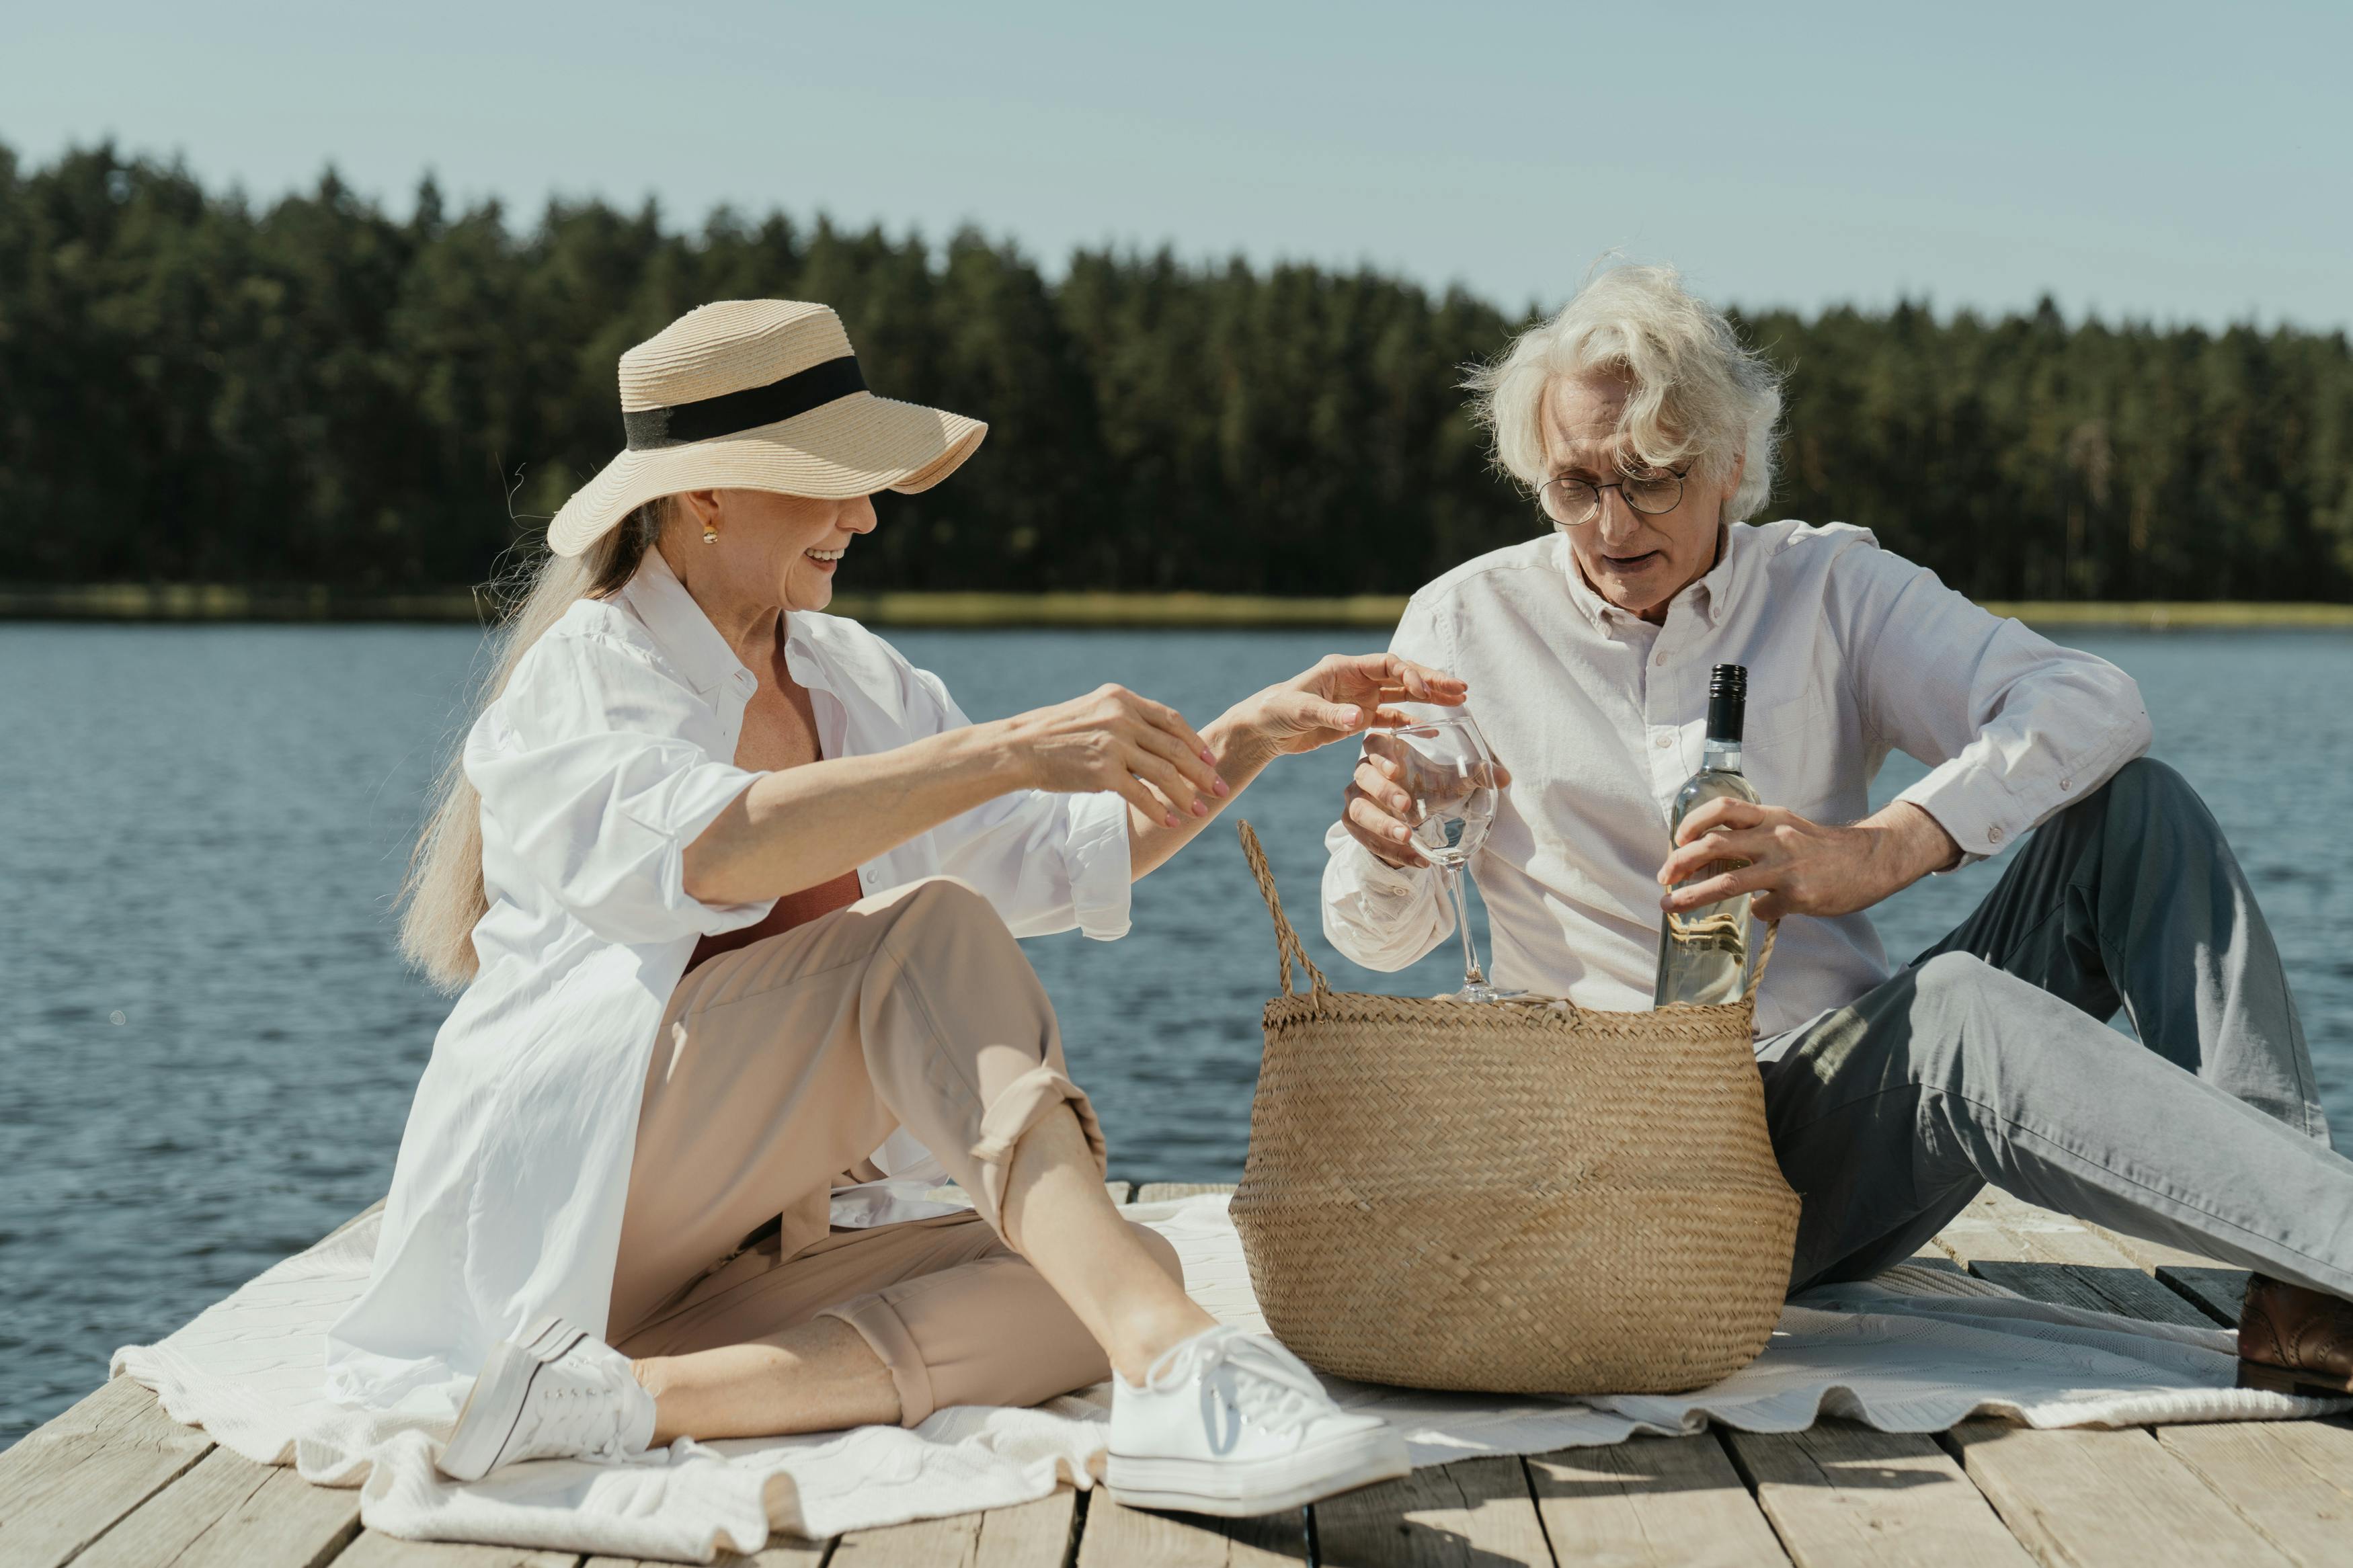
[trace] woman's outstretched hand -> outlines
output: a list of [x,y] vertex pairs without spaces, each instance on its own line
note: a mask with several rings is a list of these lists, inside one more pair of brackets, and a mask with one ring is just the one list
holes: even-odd
[[1247,704],[1247,722],[1251,734],[1271,754],[1298,754],[1376,728],[1394,727],[1413,721],[1391,705],[1403,700],[1447,707],[1461,703],[1469,693],[1465,681],[1389,653],[1329,656],[1292,680],[1264,689]]
[[1058,793],[1115,792],[1143,814],[1145,820],[1177,828],[1181,816],[1207,817],[1212,810],[1203,796],[1226,796],[1229,788],[1218,773],[1216,754],[1175,710],[1114,684],[1105,684],[1085,696],[1018,715],[1001,721],[1019,774],[1029,787]]

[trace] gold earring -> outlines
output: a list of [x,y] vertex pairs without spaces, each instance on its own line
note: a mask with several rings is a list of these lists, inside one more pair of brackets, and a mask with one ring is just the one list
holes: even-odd
[[706,522],[702,533],[702,542],[706,544],[715,544],[718,541],[718,533],[713,525]]

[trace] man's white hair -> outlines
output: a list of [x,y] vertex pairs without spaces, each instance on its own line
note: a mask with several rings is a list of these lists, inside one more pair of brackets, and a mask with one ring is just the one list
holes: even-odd
[[1555,380],[1599,373],[1621,374],[1631,386],[1620,425],[1638,457],[1651,466],[1681,468],[1689,461],[1708,477],[1721,477],[1737,457],[1746,457],[1740,483],[1726,510],[1725,521],[1743,521],[1764,505],[1772,489],[1776,428],[1781,406],[1780,375],[1762,356],[1743,345],[1725,314],[1689,292],[1672,267],[1615,267],[1594,276],[1556,316],[1519,334],[1504,354],[1469,377],[1475,416],[1493,432],[1496,461],[1533,490],[1549,479],[1541,426],[1543,397]]

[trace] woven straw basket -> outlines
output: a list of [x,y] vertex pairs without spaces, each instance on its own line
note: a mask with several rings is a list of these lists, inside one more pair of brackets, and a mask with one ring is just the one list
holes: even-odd
[[[1246,1171],[1230,1204],[1259,1300],[1274,1335],[1317,1369],[1355,1379],[1441,1390],[1569,1394],[1677,1393],[1714,1384],[1753,1360],[1775,1328],[1789,1275],[1799,1207],[1770,1148],[1751,1045],[1755,974],[1738,1003],[1625,1013],[1590,1011],[1562,1002],[1481,1004],[1333,992],[1287,921],[1258,838],[1246,822],[1240,835],[1276,926],[1283,994],[1264,1008],[1265,1054],[1254,1101]],[[1755,969],[1760,974],[1773,942],[1768,930]],[[1311,984],[1293,991],[1294,959]]]

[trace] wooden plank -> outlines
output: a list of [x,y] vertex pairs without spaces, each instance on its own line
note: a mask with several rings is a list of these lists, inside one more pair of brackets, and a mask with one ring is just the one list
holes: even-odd
[[2285,1566],[2288,1559],[2145,1429],[2042,1431],[2001,1422],[1976,1420],[1963,1423],[1949,1435],[1967,1471],[2019,1539],[2042,1562],[2072,1568],[2143,1568],[2154,1562]]
[[2227,1504],[2291,1560],[2312,1568],[2344,1563],[2353,1557],[2353,1425],[2338,1421],[2247,1422],[2171,1426],[2155,1430],[2158,1444],[2199,1476]]
[[580,1560],[577,1553],[501,1546],[408,1541],[364,1529],[349,1547],[332,1560],[332,1568],[575,1568]]
[[1971,1263],[1970,1273],[2031,1299],[2153,1321],[2203,1328],[2214,1327],[2209,1317],[2185,1298],[2156,1279],[2135,1269],[2047,1263],[1980,1260]]
[[2219,1267],[2164,1267],[2158,1268],[2158,1279],[2185,1298],[2222,1326],[2237,1328],[2250,1271]]
[[1060,1568],[1069,1558],[1078,1530],[1077,1493],[1065,1487],[1048,1497],[1011,1508],[989,1510],[982,1515],[975,1568]]
[[2160,1268],[2168,1267],[2219,1267],[2212,1258],[2161,1243],[2147,1241],[2086,1222],[2083,1222],[2091,1232],[2129,1258],[2145,1271],[2154,1274]]
[[1966,1265],[1975,1258],[2102,1267],[2140,1271],[2133,1258],[2080,1221],[2026,1204],[1989,1187],[1937,1235],[1936,1243]]
[[[763,1550],[749,1556],[723,1553],[717,1561],[727,1568],[822,1568],[830,1543],[774,1534]],[[640,1560],[600,1556],[589,1558],[581,1568],[676,1568],[672,1563],[663,1560]]]
[[0,1563],[10,1568],[48,1568],[65,1562],[202,1458],[214,1446],[206,1435],[165,1415],[151,1391],[127,1378],[117,1378],[30,1434],[0,1457]]
[[2006,1194],[1989,1192],[1978,1200],[1953,1228],[1952,1242],[1965,1247],[1974,1235],[1982,1244],[1981,1226],[1988,1224],[2005,1245],[1987,1254],[2118,1270],[2100,1278],[2104,1295],[2135,1304],[2112,1309],[2158,1321],[2189,1321],[2164,1315],[2152,1296],[2125,1287],[2122,1271],[2126,1266],[2147,1275],[2198,1308],[2202,1317],[2235,1328],[2248,1273],[2163,1244],[2149,1242],[2022,1204]]
[[359,1531],[359,1490],[311,1486],[289,1468],[259,1464],[225,1448],[216,1448],[101,1537],[73,1562],[81,1568],[315,1568],[334,1556]]
[[1207,1194],[1230,1194],[1236,1190],[1234,1184],[1202,1183],[1163,1183],[1144,1184],[1137,1191],[1134,1201],[1138,1204],[1158,1203]]
[[977,1555],[981,1516],[965,1514],[845,1533],[837,1542],[828,1568],[972,1568]]
[[1937,1240],[1974,1274],[2033,1299],[2164,1322],[2210,1327],[2206,1315],[2185,1300],[2178,1290],[2150,1275],[2096,1228],[2021,1203],[1989,1189]]
[[1785,1434],[1724,1433],[1726,1443],[1792,1561],[1800,1568],[2029,1568],[2032,1561],[1954,1460],[1925,1435],[1887,1433],[1830,1418],[1803,1432]]
[[1708,1568],[1787,1563],[1787,1554],[1715,1435],[1687,1437],[1641,1437],[1609,1446],[1561,1450],[1525,1460],[1538,1511],[1555,1557],[1562,1563],[1608,1563],[1615,1568],[1669,1568],[1679,1563]]
[[1554,1562],[1522,1462],[1515,1458],[1494,1456],[1417,1470],[1403,1479],[1362,1489],[1314,1505],[1313,1511],[1318,1562],[1327,1568],[1399,1568],[1403,1565],[1478,1564],[1480,1568],[1553,1568]]
[[1076,1525],[1075,1492],[1064,1488],[1044,1499],[1009,1508],[847,1533],[839,1540],[829,1563],[836,1568],[1060,1568],[1068,1558]]
[[1123,1507],[1100,1489],[1089,1494],[1076,1560],[1077,1568],[1286,1568],[1309,1560],[1305,1510],[1259,1518],[1228,1520],[1198,1515],[1158,1513]]

